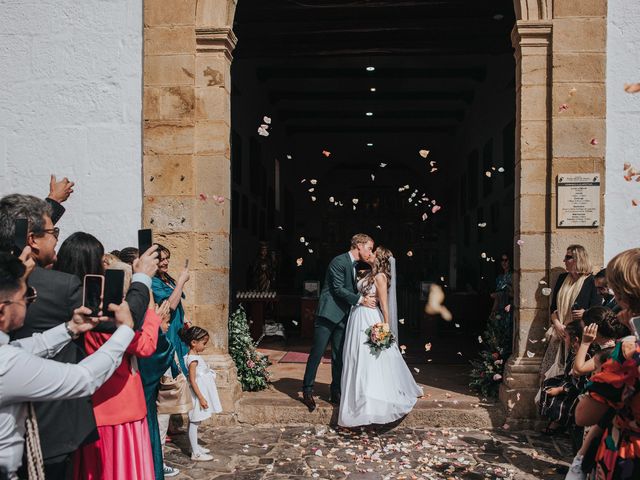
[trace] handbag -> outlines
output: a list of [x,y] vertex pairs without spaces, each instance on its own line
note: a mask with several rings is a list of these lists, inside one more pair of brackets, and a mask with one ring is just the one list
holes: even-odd
[[159,414],[182,414],[187,413],[193,409],[193,402],[190,387],[185,376],[180,367],[177,357],[174,357],[178,370],[178,374],[174,379],[170,376],[163,376],[160,380],[158,395],[156,402],[157,408]]

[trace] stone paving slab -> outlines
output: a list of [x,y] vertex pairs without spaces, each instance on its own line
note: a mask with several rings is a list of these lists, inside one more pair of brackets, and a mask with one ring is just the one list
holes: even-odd
[[502,429],[484,430],[465,428],[435,429],[431,428],[387,427],[347,430],[318,425],[300,426],[254,426],[240,425],[225,427],[202,427],[201,443],[211,449],[215,460],[208,462],[191,462],[186,433],[174,434],[166,450],[166,462],[182,470],[177,480],[193,479],[282,480],[309,478],[362,480],[469,479],[511,479],[515,480],[552,479],[562,480],[572,456],[569,439],[563,436],[550,438],[533,431],[513,431]]

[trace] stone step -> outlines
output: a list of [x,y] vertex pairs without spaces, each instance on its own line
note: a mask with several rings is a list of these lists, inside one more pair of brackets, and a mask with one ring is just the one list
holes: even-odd
[[[316,411],[310,413],[302,403],[292,398],[270,397],[245,393],[236,405],[236,411],[232,418],[240,424],[259,425],[282,425],[337,424],[338,407],[316,397],[317,405]],[[417,426],[442,428],[465,427],[480,429],[486,429],[501,426],[505,423],[505,414],[500,403],[475,403],[468,401],[446,401],[421,399],[411,413],[400,422],[405,426]],[[223,422],[228,425],[230,419],[221,417],[214,420],[214,425]]]

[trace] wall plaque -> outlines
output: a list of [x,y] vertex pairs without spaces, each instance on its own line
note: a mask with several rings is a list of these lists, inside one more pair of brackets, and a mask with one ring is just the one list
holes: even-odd
[[557,227],[598,227],[600,218],[600,175],[596,173],[590,174],[560,174],[557,178]]

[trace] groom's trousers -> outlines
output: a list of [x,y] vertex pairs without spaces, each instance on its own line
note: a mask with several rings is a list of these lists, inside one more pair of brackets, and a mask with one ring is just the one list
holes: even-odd
[[331,395],[339,394],[341,390],[341,378],[343,362],[342,357],[347,317],[346,315],[340,322],[335,323],[323,317],[316,317],[314,331],[314,336],[313,345],[306,366],[303,382],[303,391],[310,393],[313,389],[317,371],[329,341],[331,341],[332,359],[332,372]]

